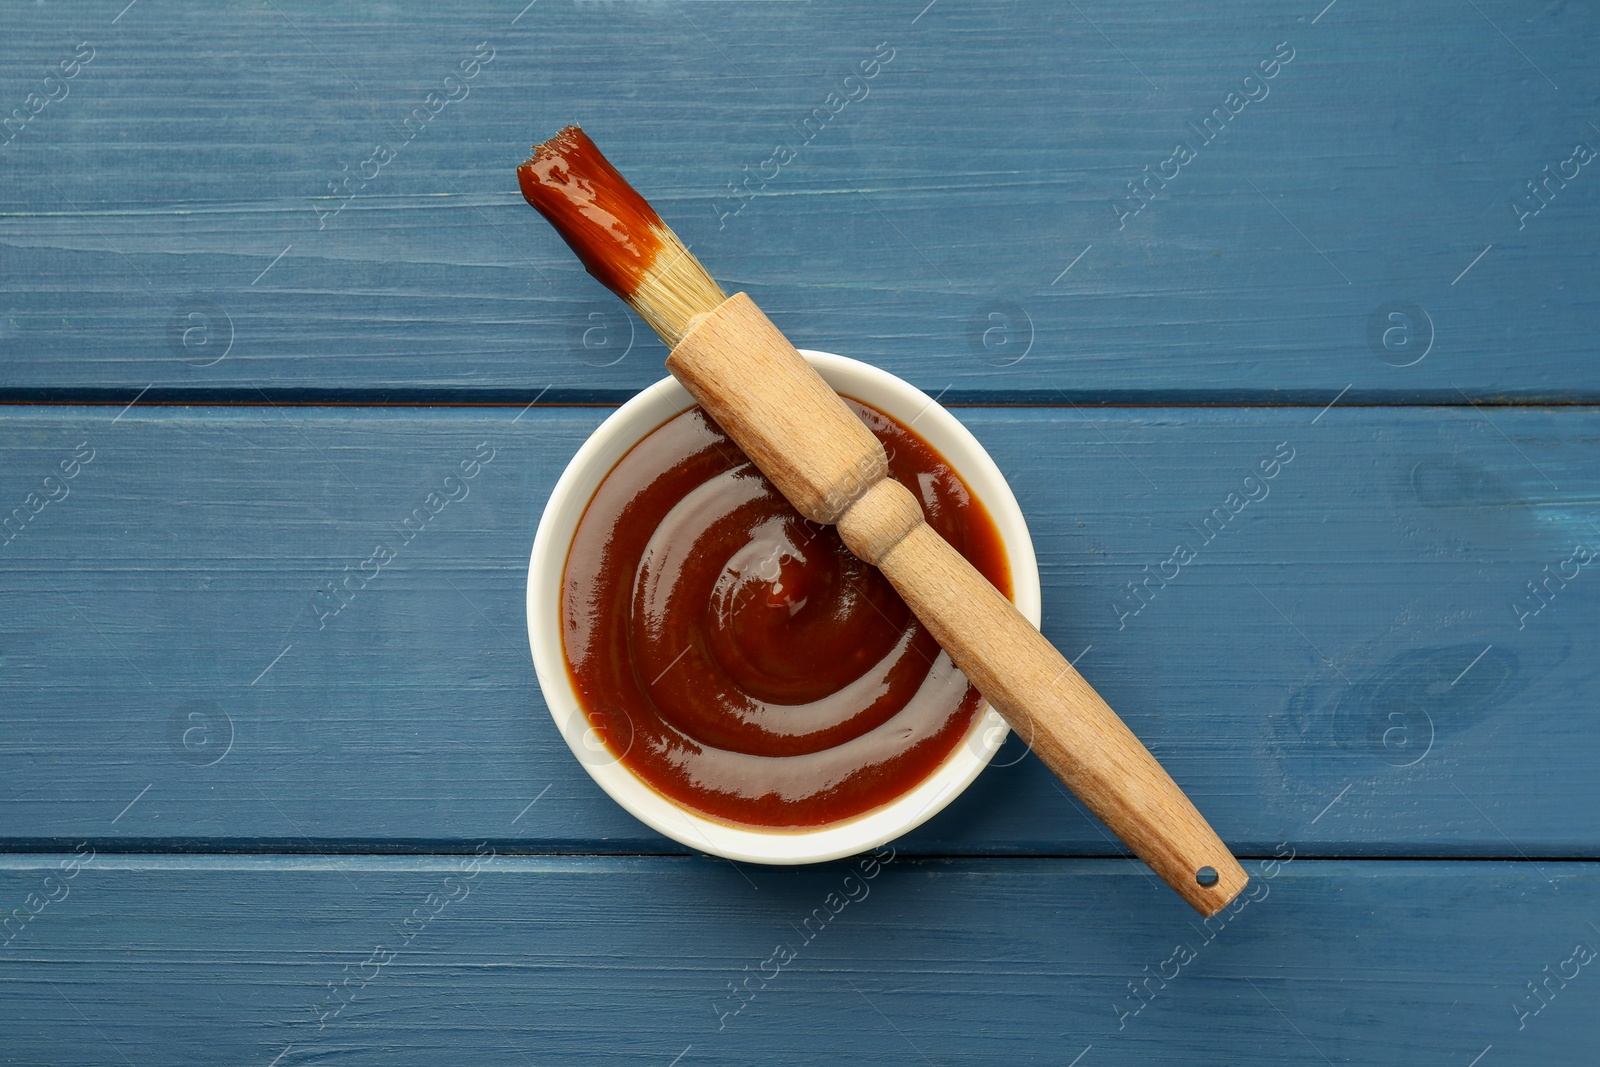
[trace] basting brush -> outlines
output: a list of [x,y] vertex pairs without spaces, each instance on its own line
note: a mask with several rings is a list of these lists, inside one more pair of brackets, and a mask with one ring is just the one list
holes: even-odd
[[524,197],[552,224],[592,274],[633,308],[671,349],[666,367],[802,515],[819,523],[834,524],[850,551],[881,571],[966,677],[1059,778],[1150,867],[1201,913],[1210,916],[1231,902],[1249,881],[1245,871],[1178,786],[1103,699],[1008,600],[925,522],[920,504],[910,491],[888,476],[885,449],[744,292],[728,297],[672,231],[578,127],[570,126],[536,148],[517,172]]

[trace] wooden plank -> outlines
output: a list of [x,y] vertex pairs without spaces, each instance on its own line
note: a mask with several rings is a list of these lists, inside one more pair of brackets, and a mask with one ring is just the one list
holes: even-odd
[[[462,857],[211,857],[97,855],[0,953],[0,1042],[17,1061],[74,1064],[213,1062],[295,1065],[337,1056],[343,1063],[840,1063],[1231,1063],[1499,1064],[1587,1062],[1595,1035],[1600,868],[1590,863],[1319,861],[1252,863],[1252,897],[1204,925],[1131,863],[1115,860],[908,860],[751,872],[700,858],[491,858],[469,877]],[[10,906],[43,889],[60,856],[0,857],[0,901]]]
[[[9,848],[60,848],[88,838],[107,847],[338,850],[433,848],[486,839],[528,850],[675,851],[604,798],[560,742],[534,684],[523,625],[526,561],[541,507],[562,465],[606,412],[599,409],[146,408],[11,408],[0,422],[0,510],[41,505],[0,550],[0,830]],[[1576,545],[1594,546],[1600,410],[1335,408],[1320,413],[1294,409],[959,410],[1011,479],[1032,528],[1045,582],[1045,631],[1126,718],[1234,847],[1258,856],[1288,837],[1321,854],[1593,856],[1598,842],[1593,638],[1600,581],[1573,561]],[[960,802],[904,844],[921,853],[1106,853],[1114,845],[1015,744]],[[466,491],[405,542],[399,523],[474,455],[485,459]],[[341,602],[317,596],[385,542],[397,559]],[[1577,575],[1535,599],[1526,586],[1564,568]],[[1178,575],[1132,598],[1148,568]],[[1195,558],[1170,564],[1181,542]]]
[[[324,397],[620,399],[658,375],[662,352],[520,202],[511,173],[532,140],[580,119],[728,285],[749,289],[798,343],[868,358],[949,399],[1263,401],[1320,404],[1348,387],[1348,401],[1600,398],[1595,287],[1583,284],[1600,225],[1592,167],[1571,161],[1576,143],[1596,146],[1595,11],[1563,4],[1530,13],[1499,0],[1441,15],[1436,5],[1259,4],[1192,14],[1152,0],[1110,6],[761,4],[593,5],[444,3],[419,11],[370,6],[348,15],[303,2],[212,5],[203,19],[180,7],[107,0],[93,5],[33,5],[10,12],[0,51],[0,108],[26,107],[62,62],[77,70],[0,150],[0,339],[4,397],[148,398]],[[1127,186],[1163,169],[1176,177],[1151,181],[1146,205]],[[1195,158],[1170,164],[1181,141]]]

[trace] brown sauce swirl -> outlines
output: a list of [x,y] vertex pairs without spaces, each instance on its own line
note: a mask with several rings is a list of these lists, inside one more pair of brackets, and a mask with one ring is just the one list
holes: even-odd
[[[578,525],[563,573],[562,638],[569,674],[587,719],[615,756],[652,788],[686,808],[727,823],[771,829],[808,829],[849,819],[893,801],[931,774],[960,743],[978,714],[980,698],[879,572],[851,555],[832,528],[803,520],[700,408],[671,418],[634,446],[602,480]],[[917,495],[929,523],[1008,595],[1011,575],[991,516],[937,452],[906,426],[868,405],[846,401],[887,447],[890,474]]]

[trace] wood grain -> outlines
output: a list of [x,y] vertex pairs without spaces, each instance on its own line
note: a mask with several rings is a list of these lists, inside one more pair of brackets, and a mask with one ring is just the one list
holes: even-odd
[[[1145,873],[1121,860],[881,861],[870,879],[858,863],[776,871],[698,858],[495,857],[466,878],[470,856],[407,857],[99,856],[0,953],[0,1043],[19,1062],[300,1064],[334,1056],[349,1064],[435,1064],[446,1061],[546,1064],[765,1062],[830,1065],[846,1058],[895,1063],[1141,1064],[1168,1058],[1197,1063],[1468,1063],[1492,1044],[1484,1063],[1583,1063],[1593,1045],[1593,962],[1520,1024],[1515,1005],[1542,1003],[1524,985],[1561,970],[1577,944],[1600,945],[1589,923],[1600,906],[1600,870],[1592,863],[1317,861],[1281,843],[1278,860],[1251,863],[1252,885],[1236,907],[1203,922]],[[57,865],[57,856],[5,857],[0,902],[20,904]]]
[[[1273,2],[1190,15],[1153,0],[1097,9],[1023,3],[872,6],[841,3],[575,6],[441,3],[419,11],[366,6],[348,17],[307,2],[135,5],[27,5],[11,12],[0,48],[0,111],[18,107],[80,40],[97,49],[94,60],[0,154],[3,394],[128,400],[137,393],[226,400],[228,393],[424,401],[467,397],[619,401],[655,379],[664,354],[522,204],[512,172],[536,137],[578,118],[728,288],[746,288],[797,344],[867,359],[948,400],[1322,403],[1349,386],[1348,402],[1529,398],[1600,399],[1600,366],[1590,357],[1598,296],[1586,279],[1600,220],[1588,167],[1521,228],[1510,201],[1594,131],[1596,13],[1577,4],[1523,11],[1499,2],[1443,15],[1429,2],[1372,7]],[[1296,56],[1210,145],[1191,131],[1283,41]],[[1199,154],[1150,205],[1121,224],[1113,207],[1183,139]],[[413,136],[404,123],[484,43],[495,57]],[[818,133],[814,113],[882,43],[893,56]],[[1384,347],[1390,305],[1423,309]],[[780,141],[799,151],[769,182],[759,176]],[[395,156],[367,181],[378,144]],[[198,345],[232,329],[232,351]]]
[[[560,742],[532,679],[524,628],[525,565],[537,517],[561,467],[607,412],[579,409],[145,408],[8,408],[0,420],[0,514],[10,514],[86,440],[96,456],[0,553],[1,832],[20,847],[71,845],[87,837],[141,847],[404,849],[491,838],[535,850],[675,851],[604,798]],[[1587,568],[1521,629],[1511,607],[1530,582],[1596,539],[1590,502],[1600,490],[1600,412],[1346,409],[1328,411],[955,409],[1004,470],[1028,518],[1044,580],[1044,632],[1148,744],[1231,846],[1258,857],[1289,836],[1323,854],[1588,856],[1599,839],[1591,645],[1600,589]],[[966,795],[906,844],[921,853],[1105,854],[1117,847],[1014,739]],[[486,443],[495,456],[408,544],[399,525]],[[319,628],[318,592],[367,561],[384,541],[398,556]],[[1213,538],[1215,510],[1291,448],[1294,456]],[[1127,587],[1158,571],[1181,541],[1198,555],[1141,601]],[[183,735],[195,710],[232,724],[233,748],[217,763],[223,733]]]

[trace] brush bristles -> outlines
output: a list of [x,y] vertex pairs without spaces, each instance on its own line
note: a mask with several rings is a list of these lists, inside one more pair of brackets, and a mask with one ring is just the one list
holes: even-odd
[[632,294],[623,298],[670,347],[675,347],[697,318],[713,310],[726,299],[726,294],[668,226],[657,223],[656,234],[660,247],[654,260],[641,275]]
[[676,345],[697,316],[709,312],[725,300],[723,292],[644,198],[640,196],[577,126],[569,126],[533,149],[532,155],[517,171],[525,199],[547,219],[579,257],[591,274],[634,308],[670,347]]

